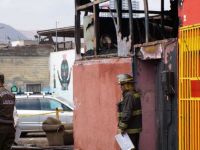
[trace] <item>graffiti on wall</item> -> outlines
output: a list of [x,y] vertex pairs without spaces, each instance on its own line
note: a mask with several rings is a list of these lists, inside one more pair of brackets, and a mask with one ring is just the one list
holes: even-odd
[[75,59],[75,50],[69,50],[65,51],[53,52],[50,54],[49,66],[50,70],[50,90],[57,96],[61,97],[69,102],[73,103],[73,74],[72,69]]
[[63,54],[63,58],[60,68],[61,66],[61,72],[60,74],[58,70],[57,69],[58,78],[62,88],[62,90],[68,90],[69,82],[70,82],[71,72],[71,68],[69,72],[69,67],[68,62],[66,58],[66,54]]

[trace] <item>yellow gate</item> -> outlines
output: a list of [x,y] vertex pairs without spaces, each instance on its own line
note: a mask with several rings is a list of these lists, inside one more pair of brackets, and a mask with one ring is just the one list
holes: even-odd
[[178,103],[179,109],[179,150],[200,150],[200,25],[192,25],[194,26],[189,26],[180,28],[179,41],[179,105]]

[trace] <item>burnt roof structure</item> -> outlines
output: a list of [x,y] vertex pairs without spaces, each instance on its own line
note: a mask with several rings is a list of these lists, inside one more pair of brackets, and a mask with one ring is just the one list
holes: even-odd
[[[165,10],[164,4],[164,0],[161,0],[160,11],[152,11],[148,9],[148,0],[143,0],[144,6],[144,10],[132,10],[131,0],[128,0],[128,6],[129,6],[128,10],[122,10],[122,0],[115,0],[116,4],[116,9],[109,9],[109,7],[106,9],[101,7],[100,3],[106,2],[110,0],[75,0],[75,25],[76,35],[75,33],[76,50],[77,54],[80,54],[81,40],[80,41],[81,35],[81,13],[82,11],[86,17],[89,13],[93,15],[94,37],[93,41],[94,45],[94,55],[97,55],[100,48],[100,42],[102,30],[108,28],[114,35],[115,42],[117,40],[116,33],[121,33],[123,37],[130,37],[131,41],[131,46],[130,50],[132,49],[134,44],[139,44],[151,42],[157,40],[161,40],[173,37],[177,37],[178,17],[177,6],[178,0],[170,0],[171,7],[170,11]],[[111,14],[116,14],[108,18],[104,18],[99,15],[103,12],[108,12]],[[144,14],[144,17],[133,18],[133,13],[140,14]],[[129,14],[129,18],[123,18],[123,13]],[[108,26],[112,24],[112,27]],[[115,23],[113,23],[115,19]],[[101,23],[104,22],[105,24]],[[154,17],[151,16],[154,15]],[[113,32],[116,29],[114,33]]]

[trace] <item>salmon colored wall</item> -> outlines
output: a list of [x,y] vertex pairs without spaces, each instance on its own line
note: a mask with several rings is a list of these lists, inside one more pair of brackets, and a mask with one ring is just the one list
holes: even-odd
[[74,95],[75,110],[74,111],[74,129],[75,149],[82,150],[117,150],[118,147],[115,141],[114,137],[117,132],[117,109],[116,105],[121,97],[120,88],[117,83],[116,75],[122,73],[131,73],[131,58],[113,58],[111,59],[91,60],[76,62],[73,69]]
[[183,26],[185,26],[189,25],[196,24],[200,23],[200,14],[199,16],[200,10],[199,8],[200,4],[200,0],[184,0],[183,3],[184,4],[180,7],[179,5],[179,15],[182,20]]

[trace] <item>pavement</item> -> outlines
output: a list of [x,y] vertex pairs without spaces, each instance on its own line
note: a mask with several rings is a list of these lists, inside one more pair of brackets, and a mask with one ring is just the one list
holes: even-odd
[[39,137],[30,136],[26,137],[20,138],[18,142],[16,143],[19,144],[14,146],[13,145],[12,150],[73,150],[73,145],[63,146],[50,146],[48,145],[48,141],[46,137]]

